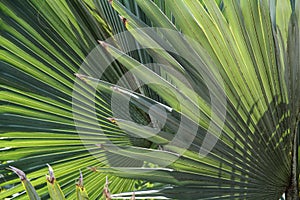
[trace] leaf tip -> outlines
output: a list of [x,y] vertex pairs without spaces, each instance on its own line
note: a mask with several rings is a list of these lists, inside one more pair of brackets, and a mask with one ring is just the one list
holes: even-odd
[[107,47],[107,43],[103,41],[99,40],[98,41],[98,42],[102,47],[106,49]]
[[76,185],[82,189],[84,188],[83,180],[83,176],[81,171],[80,169],[80,173],[78,181],[76,184]]
[[95,172],[97,172],[98,171],[96,167],[88,167],[89,170]]
[[116,118],[108,118],[106,119],[115,124],[116,124],[117,121]]
[[126,26],[128,22],[127,18],[123,17],[124,16],[119,15],[120,18],[124,24]]
[[8,169],[12,171],[16,174],[18,175],[21,180],[22,181],[27,180],[26,175],[23,171],[15,167],[11,166],[10,165]]
[[135,193],[134,191],[130,200],[135,200]]
[[81,80],[85,82],[86,82],[86,76],[82,74],[74,73],[75,76]]
[[46,176],[46,178],[49,183],[53,184],[55,180],[54,171],[52,167],[48,164],[47,163],[49,175]]
[[106,182],[104,186],[103,193],[104,197],[105,195],[106,200],[111,200],[112,199],[108,186],[109,185],[108,176],[106,176]]

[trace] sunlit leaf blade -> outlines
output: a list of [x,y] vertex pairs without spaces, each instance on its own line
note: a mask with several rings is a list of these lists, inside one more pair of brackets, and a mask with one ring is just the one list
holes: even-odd
[[[0,119],[1,175],[5,175],[5,179],[1,179],[1,187],[10,188],[0,193],[0,199],[4,199],[13,195],[20,199],[25,198],[23,189],[17,177],[7,170],[8,165],[13,165],[25,171],[29,177],[33,177],[32,183],[37,189],[37,193],[44,199],[48,199],[49,195],[45,181],[45,164],[48,163],[56,169],[56,175],[67,198],[76,199],[74,183],[79,169],[86,173],[86,188],[89,188],[91,199],[101,198],[101,185],[105,182],[105,178],[88,171],[87,167],[97,165],[104,166],[101,160],[92,156],[84,146],[77,134],[72,115],[72,91],[74,76],[87,54],[97,45],[97,41],[110,37],[114,28],[104,21],[105,15],[109,15],[104,8],[101,14],[96,9],[96,5],[91,1],[83,1],[69,2],[63,1],[1,1],[0,15],[1,21],[0,29],[1,33],[0,40],[1,47],[0,52],[0,90],[1,110]],[[135,181],[117,178],[112,185],[112,192],[118,192],[133,190]],[[55,183],[53,190],[58,191]],[[121,26],[123,22],[116,22]],[[120,67],[115,63],[116,68]],[[104,3],[109,6],[108,2]]]

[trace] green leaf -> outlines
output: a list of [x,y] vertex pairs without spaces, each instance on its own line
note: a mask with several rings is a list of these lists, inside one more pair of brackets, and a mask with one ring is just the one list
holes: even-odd
[[55,178],[53,169],[52,168],[49,164],[48,166],[49,170],[49,176],[46,177],[47,181],[48,191],[51,199],[56,200],[64,200],[65,198],[63,193],[60,187]]
[[29,200],[40,200],[40,198],[37,193],[36,191],[30,182],[27,178],[24,172],[20,170],[17,168],[10,166],[10,170],[11,170],[18,175],[21,181],[24,188],[25,189],[28,196]]
[[[56,181],[48,182],[52,199],[63,198],[62,191],[67,199],[86,199],[88,190],[90,199],[103,199],[103,188],[108,191],[108,178],[110,190],[106,198],[122,197],[131,198],[133,190],[138,198],[177,199],[279,199],[292,184],[292,177],[298,177],[295,167],[296,128],[299,123],[300,104],[299,1],[275,0],[190,1],[184,0],[122,0],[106,1],[98,0],[58,1],[19,0],[15,1],[3,0],[0,4],[0,66],[0,173],[4,180],[0,185],[8,189],[0,192],[0,199],[10,198],[18,193],[20,199],[24,198],[19,180],[6,169],[11,164],[27,172],[42,199],[48,198],[44,174],[44,165],[49,162],[56,170],[56,176],[61,184],[61,191]],[[79,169],[85,174],[85,184],[74,184]],[[149,191],[136,191],[142,184],[150,186],[141,188]],[[118,168],[114,164],[122,164],[123,168]],[[100,47],[97,41],[104,41]],[[87,168],[94,170],[102,173],[95,173]]]

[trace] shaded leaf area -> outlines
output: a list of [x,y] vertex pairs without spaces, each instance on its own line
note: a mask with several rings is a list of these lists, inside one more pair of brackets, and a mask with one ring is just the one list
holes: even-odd
[[[115,162],[120,168],[109,169],[97,168],[99,172],[111,173],[124,177],[134,177],[169,184],[170,188],[162,190],[154,195],[162,195],[174,199],[278,199],[290,185],[293,140],[299,114],[299,35],[298,17],[292,9],[283,15],[289,20],[279,20],[282,15],[281,5],[292,8],[289,1],[283,1],[271,7],[268,1],[224,1],[221,9],[214,1],[163,1],[172,14],[171,18],[161,11],[159,2],[136,0],[137,3],[155,27],[162,27],[174,30],[180,30],[186,37],[174,34],[170,31],[146,29],[146,24],[116,0],[111,5],[120,13],[127,29],[144,48],[150,48],[149,53],[155,61],[166,64],[192,84],[192,90],[182,83],[180,78],[164,68],[157,70],[130,57],[108,43],[101,42],[104,49],[120,62],[141,81],[155,83],[147,85],[157,93],[172,110],[167,113],[167,119],[160,133],[154,135],[153,130],[134,124],[126,112],[118,118],[113,118],[112,122],[128,133],[146,137],[154,144],[151,149],[137,146],[119,146],[105,144],[100,147],[114,155],[116,160],[127,157],[147,162],[166,169],[161,170],[141,169],[132,168]],[[146,112],[154,105],[160,103],[121,87],[116,87],[92,78],[97,75],[90,77],[80,77],[84,82],[95,87],[104,92],[117,93],[140,107]],[[226,94],[226,117],[223,125],[221,118],[221,106],[213,110],[212,99],[221,104],[222,93],[216,90],[207,91],[206,84],[211,83],[221,84],[223,80]],[[178,139],[184,142],[192,133],[193,123],[198,125],[195,137],[186,152],[180,143],[171,143],[178,134],[178,129],[184,128],[187,134]],[[200,157],[206,142],[211,142],[215,137],[220,137],[212,150],[204,158]],[[207,69],[217,78],[205,79],[202,69]],[[163,116],[163,109],[152,115]],[[180,124],[182,118],[187,118],[186,124]],[[211,122],[217,126],[210,130]],[[218,136],[218,126],[223,128]],[[214,116],[213,111],[220,115]],[[207,134],[211,140],[206,140]],[[202,115],[198,118],[197,112]],[[187,36],[192,37],[191,41]]]
[[[293,139],[300,109],[299,24],[299,0],[294,6],[288,1],[213,1],[161,0],[111,1],[111,5],[106,1],[68,1],[1,1],[1,57],[0,80],[1,172],[4,176],[0,186],[17,185],[0,194],[0,199],[23,191],[15,175],[5,169],[9,164],[24,170],[39,193],[47,199],[44,167],[47,162],[57,170],[56,175],[67,198],[74,199],[73,184],[80,168],[83,172],[90,199],[98,199],[102,194],[100,185],[104,185],[106,173],[127,179],[111,178],[111,194],[134,190],[136,182],[129,179],[140,179],[161,183],[157,189],[146,196],[162,196],[173,199],[278,199],[290,184]],[[118,34],[106,41],[109,36],[126,30],[131,34]],[[147,27],[159,27],[164,29],[147,29]],[[136,191],[136,197],[144,195]]]

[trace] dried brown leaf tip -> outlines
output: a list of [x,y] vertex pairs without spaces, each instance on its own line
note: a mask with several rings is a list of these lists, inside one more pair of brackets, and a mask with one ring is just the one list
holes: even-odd
[[79,187],[83,190],[84,187],[83,182],[83,176],[81,171],[80,170],[80,175],[78,181],[76,185]]
[[98,171],[96,167],[89,167],[88,169],[94,172],[97,172]]
[[47,163],[49,175],[46,176],[48,182],[52,184],[53,184],[55,180],[54,171],[52,167],[48,164]]
[[8,169],[12,171],[16,174],[18,175],[21,180],[22,181],[27,180],[26,175],[23,171],[15,167],[11,166],[10,165]]
[[121,16],[119,16],[122,21],[126,27],[126,24],[127,26],[128,21],[125,17]]
[[106,182],[104,186],[103,192],[103,196],[104,195],[106,200],[111,200],[112,198],[108,187],[109,183],[107,175],[106,177]]
[[74,75],[81,80],[85,82],[88,82],[86,80],[86,76],[81,74],[75,73]]
[[98,42],[102,47],[106,49],[108,45],[107,44],[106,42],[99,40],[98,41]]
[[113,123],[116,123],[117,122],[116,118],[108,118],[106,119]]
[[113,2],[113,0],[108,0],[108,1],[111,5]]
[[131,200],[135,200],[135,192],[133,192],[131,199]]

